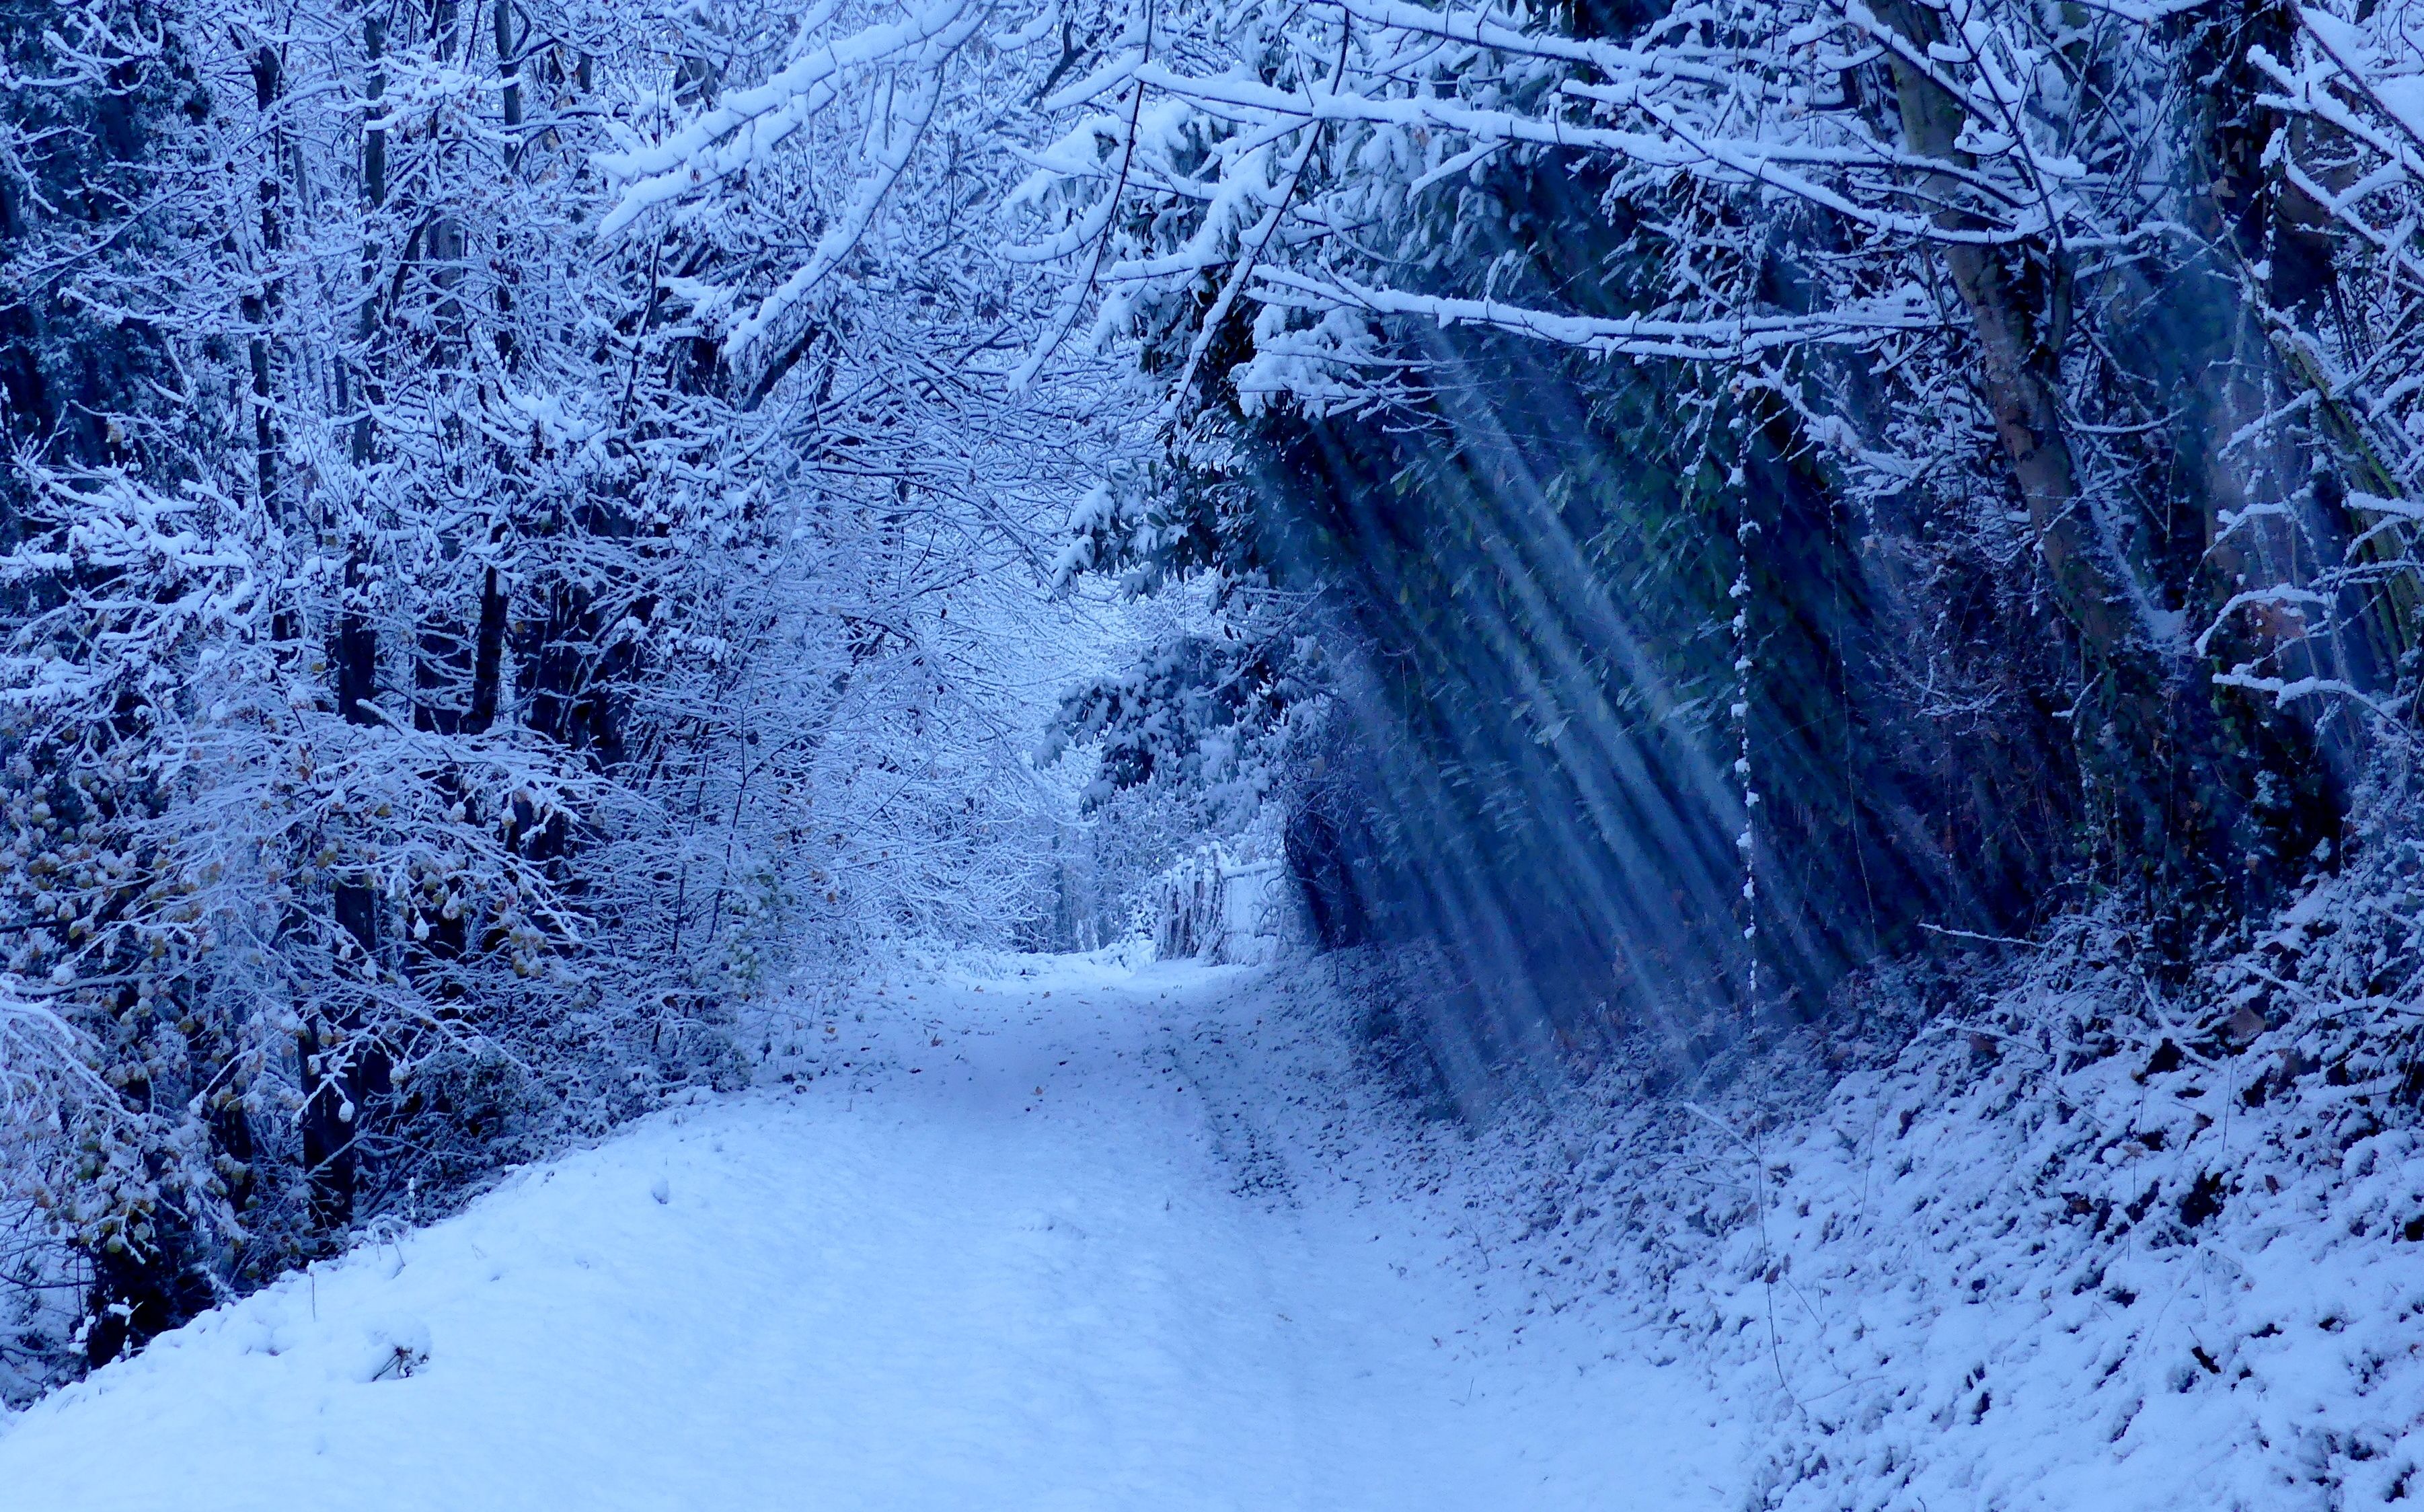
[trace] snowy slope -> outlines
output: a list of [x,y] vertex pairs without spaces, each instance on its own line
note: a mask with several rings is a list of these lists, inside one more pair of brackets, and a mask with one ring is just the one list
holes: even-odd
[[1528,1316],[1530,1287],[1414,1189],[1389,1195],[1352,1175],[1360,1163],[1307,1088],[1353,1080],[1343,1051],[1301,1025],[1261,1052],[1261,979],[1235,971],[1063,960],[1025,977],[895,986],[805,1029],[790,1085],[665,1113],[603,1147],[521,1173],[454,1220],[346,1257],[207,1316],[18,1417],[0,1439],[0,1507],[23,1509],[454,1508],[1649,1508],[1682,1512],[1738,1504],[1750,1457],[1741,1429],[1683,1364],[1649,1364],[1584,1311]]
[[[2033,968],[1972,1014],[1907,1012],[1872,1046],[1839,1022],[1725,1078],[1679,1089],[1660,1063],[1620,1064],[1463,1142],[1434,1136],[1433,1176],[1475,1232],[1501,1235],[1498,1265],[1525,1275],[1538,1311],[1587,1313],[1610,1338],[1656,1337],[1704,1371],[1758,1448],[1749,1504],[1775,1512],[2338,1512],[2413,1499],[2424,1461],[2424,1150],[2399,1063],[2368,1075],[2320,1028],[2295,1019],[2239,1045],[2125,1022],[2144,981],[2083,954],[2057,983]],[[1823,1076],[1813,1070],[1830,1049],[1862,1054],[1869,1063]],[[1419,1147],[1390,1161],[1423,1179]]]

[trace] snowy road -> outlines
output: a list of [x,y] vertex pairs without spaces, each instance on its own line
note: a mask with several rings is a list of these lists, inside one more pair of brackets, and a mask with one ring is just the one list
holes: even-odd
[[1233,972],[1064,961],[1006,982],[895,986],[866,1015],[809,1024],[831,1074],[660,1117],[602,1147],[519,1175],[463,1216],[222,1310],[15,1420],[0,1437],[0,1507],[11,1512],[268,1508],[996,1509],[1717,1509],[1740,1495],[1744,1440],[1681,1369],[1639,1363],[1581,1319],[1522,1318],[1494,1276],[1451,1261],[1437,1214],[1302,1173],[1253,1124],[1279,1074],[1227,1053],[1205,1088],[1204,1036],[1255,1007],[1252,980]]

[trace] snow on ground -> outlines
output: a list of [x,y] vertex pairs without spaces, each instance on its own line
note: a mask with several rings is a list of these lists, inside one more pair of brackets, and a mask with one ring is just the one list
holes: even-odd
[[1860,1059],[1829,1074],[1808,1047],[1679,1089],[1657,1063],[1619,1064],[1477,1129],[1432,1119],[1386,1074],[1385,1002],[1334,958],[1268,971],[1027,957],[984,972],[893,982],[768,1029],[760,1090],[668,1111],[599,1148],[521,1172],[453,1221],[354,1253],[212,1314],[0,1426],[0,1512],[287,1508],[1305,1508],[1860,1512],[2332,1512],[2413,1497],[2424,1430],[2424,1140],[2390,1116],[2397,1077],[2358,1075],[2295,1021],[2236,1047],[2203,1038],[2152,1049],[2114,1028],[2115,979],[2022,991],[1964,1026],[1923,1015],[1828,1030]]
[[[2413,1125],[2416,1071],[2398,1058],[2371,1073],[2321,1026],[2297,1017],[2233,1044],[2153,1009],[2150,1027],[2128,1022],[2148,986],[2115,962],[2090,962],[2055,982],[2030,972],[1972,1012],[1922,1011],[1916,991],[1889,991],[1900,1017],[1871,1045],[1855,1023],[1678,1090],[1666,1066],[1617,1066],[1434,1160],[1475,1232],[1523,1235],[1501,1261],[1531,1281],[1535,1309],[1587,1313],[1609,1337],[1654,1338],[1707,1372],[1761,1460],[1746,1477],[1749,1505],[1784,1512],[2340,1512],[2424,1495],[2424,1139]],[[1829,1075],[1812,1072],[1830,1046],[1867,1062]]]
[[1539,1308],[1524,1266],[1498,1264],[1437,1181],[1392,1180],[1371,1111],[1383,1101],[1343,1041],[1245,972],[1065,959],[982,979],[897,984],[768,1042],[787,1083],[662,1114],[601,1147],[521,1172],[454,1219],[328,1263],[205,1317],[24,1412],[0,1435],[0,1506],[95,1512],[273,1508],[907,1508],[1714,1509],[1741,1504],[1752,1457],[1743,1424],[1685,1364],[1646,1359],[1590,1308]]

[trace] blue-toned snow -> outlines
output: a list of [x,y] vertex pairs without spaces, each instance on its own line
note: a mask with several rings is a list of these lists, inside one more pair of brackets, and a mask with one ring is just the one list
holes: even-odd
[[1623,1060],[1476,1129],[1427,1119],[1380,1077],[1335,958],[1255,970],[1097,958],[995,962],[775,1014],[758,1090],[666,1111],[599,1148],[520,1173],[451,1222],[352,1254],[210,1315],[0,1425],[0,1512],[907,1509],[1302,1512],[2335,1512],[2423,1496],[2424,1138],[2378,1087],[2306,1066],[2288,1087],[2267,1040],[2156,1069],[2145,1048],[2074,1054],[2129,979],[2054,990],[2023,982],[1992,1007],[1987,1052],[1946,1019],[1903,1045],[1841,1044],[1854,1064],[1816,1077],[1814,1048],[1655,1095]]
[[1351,1058],[1241,1059],[1223,1026],[1252,1032],[1258,996],[1234,970],[1068,959],[981,979],[901,985],[798,1026],[814,1079],[666,1112],[600,1147],[518,1174],[457,1218],[329,1263],[211,1314],[21,1415],[0,1439],[0,1506],[13,1512],[378,1509],[1714,1509],[1736,1504],[1746,1472],[1743,1432],[1682,1365],[1653,1366],[1582,1314],[1527,1316],[1522,1285],[1483,1265],[1419,1198],[1364,1190],[1348,1168],[1271,1134],[1268,1108],[1302,1110],[1309,1086],[1355,1074]]

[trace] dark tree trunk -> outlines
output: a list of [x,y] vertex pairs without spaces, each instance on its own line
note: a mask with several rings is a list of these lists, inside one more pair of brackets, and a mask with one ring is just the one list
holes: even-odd
[[523,120],[523,110],[518,77],[518,61],[516,56],[511,0],[495,0],[493,10],[495,44],[502,76],[504,80],[502,90],[502,112],[504,123],[509,130],[519,128]]
[[[253,394],[253,420],[257,485],[263,504],[274,518],[282,516],[278,476],[278,443],[273,408],[273,325],[279,301],[279,284],[273,268],[258,292],[248,292],[242,300],[242,315],[256,329],[247,345]],[[264,261],[273,264],[283,247],[281,176],[283,168],[284,133],[272,117],[283,89],[282,65],[275,49],[264,42],[254,53],[252,67],[258,111],[270,121],[264,147],[268,164],[259,182],[260,230]]]
[[[358,1141],[370,1094],[385,1078],[384,1058],[368,1042],[358,1012],[346,1012],[335,1023],[306,1027],[296,1047],[307,1097],[300,1120],[314,1225],[325,1236],[337,1234],[352,1220],[359,1177]],[[378,638],[366,598],[372,583],[366,521],[348,520],[342,527],[352,541],[345,568],[344,592],[331,649],[338,712],[345,723],[362,727],[376,724]],[[350,457],[357,469],[369,467],[376,454],[375,407],[382,398],[376,376],[379,356],[375,240],[365,236],[364,288],[359,316],[359,406],[351,435]],[[378,894],[363,882],[341,882],[333,887],[333,921],[353,953],[348,964],[367,982],[375,979],[379,957]],[[363,149],[363,195],[367,212],[375,215],[388,194],[385,130],[366,129]],[[384,25],[376,18],[365,18],[363,34],[368,68],[365,95],[372,110],[384,94]]]
[[496,567],[486,569],[479,616],[473,645],[471,690],[464,724],[465,734],[481,734],[489,731],[498,715],[507,606]]
[[[2220,900],[2257,881],[2264,891],[2299,870],[2316,827],[2336,828],[2336,816],[2291,815],[2292,836],[2272,836],[2255,809],[2260,772],[2311,789],[2318,732],[2231,697],[2217,698],[2209,660],[2173,643],[2140,613],[2165,610],[2165,592],[2193,612],[2213,536],[2187,542],[2154,519],[2123,522],[2146,542],[2145,560],[2118,556],[2098,545],[2062,412],[2063,311],[2077,295],[2058,247],[1993,248],[1950,243],[1940,252],[1978,345],[1977,384],[2026,505],[2046,578],[2085,656],[2096,716],[2076,726],[2116,875],[2143,883],[2155,898]],[[2222,330],[2200,371],[2187,371],[2178,330],[2155,332],[2147,350],[2199,393],[2203,438],[2183,438],[2204,471],[2199,485],[2209,511],[2239,504],[2239,467],[2225,455],[2225,443],[2268,406],[2244,372],[2251,326]],[[1905,140],[1918,155],[1967,168],[1973,161],[1955,145],[1967,119],[1962,104],[1904,56],[1890,59]],[[1922,0],[1900,0],[1879,12],[1916,52],[1943,41],[1941,15]],[[2313,660],[2295,625],[2268,627],[2268,649],[2303,667]],[[1957,208],[1962,188],[1948,173],[1928,183],[1932,198]],[[2247,561],[2248,572],[2292,581],[2289,562]],[[1938,217],[1948,232],[1974,229],[1980,223],[1954,207]],[[2176,957],[2190,945],[2186,936],[2163,941],[2164,954]],[[2177,496],[2177,480],[2155,478],[2154,495]],[[2224,570],[2239,565],[2225,544]]]

